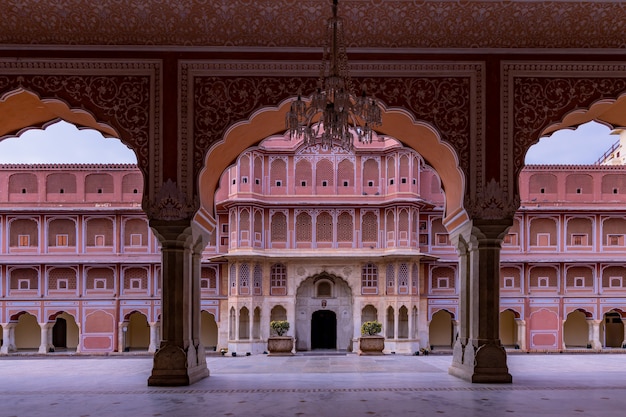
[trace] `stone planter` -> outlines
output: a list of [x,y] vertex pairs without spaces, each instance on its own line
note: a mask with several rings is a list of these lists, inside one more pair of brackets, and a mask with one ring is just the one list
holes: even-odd
[[375,335],[373,336],[364,336],[360,337],[359,342],[359,355],[383,355],[384,343],[384,336]]
[[268,348],[269,356],[288,356],[293,355],[294,339],[290,336],[273,336],[268,338]]

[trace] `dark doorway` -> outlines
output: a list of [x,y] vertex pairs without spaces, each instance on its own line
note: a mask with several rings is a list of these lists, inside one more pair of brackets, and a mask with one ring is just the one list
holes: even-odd
[[333,311],[319,310],[313,313],[311,325],[311,349],[336,349],[336,344],[337,336],[336,332],[337,322],[336,315]]
[[55,348],[67,348],[67,323],[65,319],[58,317],[52,330],[52,343]]
[[613,311],[605,314],[605,347],[610,347],[621,348],[624,338],[624,326],[623,322],[619,313]]

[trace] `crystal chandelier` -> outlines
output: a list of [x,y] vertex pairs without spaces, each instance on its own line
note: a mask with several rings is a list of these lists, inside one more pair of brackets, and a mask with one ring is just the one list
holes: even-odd
[[332,15],[327,22],[327,42],[324,46],[317,89],[311,96],[310,103],[305,103],[299,93],[286,115],[286,126],[290,139],[302,139],[306,147],[321,144],[323,148],[338,146],[347,150],[353,149],[354,140],[367,144],[372,142],[372,129],[381,125],[381,108],[376,99],[367,96],[364,88],[360,96],[355,96],[352,92],[352,87],[344,38],[343,20],[337,16],[338,0],[333,0]]

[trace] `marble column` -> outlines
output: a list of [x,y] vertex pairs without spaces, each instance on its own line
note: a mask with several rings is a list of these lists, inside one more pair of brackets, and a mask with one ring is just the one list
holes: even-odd
[[525,320],[521,319],[515,319],[515,323],[517,327],[517,340],[516,342],[519,347],[520,351],[527,351],[526,342],[526,324]]
[[38,352],[39,353],[47,354],[53,347],[52,342],[52,329],[55,323],[51,323],[45,322],[47,323],[39,323],[40,329],[41,329],[40,344]]
[[419,306],[417,320],[417,336],[419,343],[419,348],[430,349],[429,332],[428,309],[428,300],[424,297],[419,300]]
[[512,222],[512,218],[504,219],[474,219],[452,235],[459,251],[459,276],[460,280],[459,317],[460,326],[459,335],[454,344],[452,365],[449,369],[450,374],[474,383],[512,383],[512,377],[508,370],[505,350],[499,339],[499,293],[500,253],[502,238]]
[[149,386],[175,386],[188,385],[208,376],[209,372],[206,364],[204,347],[200,343],[200,292],[199,283],[200,257],[205,244],[201,235],[196,238],[192,230],[192,221],[188,219],[178,220],[160,220],[150,219],[150,225],[161,243],[162,263],[162,307],[161,320],[162,340],[154,358],[152,373],[148,380]]
[[148,349],[149,354],[150,353],[155,353],[157,349],[158,343],[157,345],[158,339],[158,330],[159,322],[151,322],[149,323],[150,329],[150,341]]
[[590,338],[592,349],[600,351],[602,348],[602,344],[600,340],[600,325],[602,322],[602,320],[587,320],[590,325]]
[[118,325],[118,352],[124,352],[127,346],[128,342],[126,339],[128,331],[128,322],[119,322]]
[[2,326],[3,336],[3,340],[2,345],[0,348],[0,354],[7,354],[16,350],[14,339],[14,331],[15,323],[3,323]]

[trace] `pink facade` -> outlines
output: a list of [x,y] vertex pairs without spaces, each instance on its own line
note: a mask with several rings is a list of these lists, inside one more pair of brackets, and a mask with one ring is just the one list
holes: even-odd
[[[201,332],[205,347],[257,353],[265,350],[271,319],[289,319],[300,350],[324,347],[356,351],[361,321],[376,319],[382,323],[388,352],[409,353],[421,348],[450,349],[457,328],[459,283],[456,251],[441,221],[444,200],[438,177],[415,152],[388,140],[347,152],[336,149],[310,152],[280,138],[270,138],[257,148],[245,152],[223,176],[216,196],[218,227],[203,256],[200,280],[202,317]],[[139,349],[156,350],[159,342],[160,289],[160,250],[141,208],[142,177],[136,167],[128,165],[4,165],[0,169],[0,322],[3,328],[1,353],[32,349],[43,353],[62,347],[83,352],[108,352]],[[547,351],[622,347],[624,338],[622,315],[626,310],[626,243],[626,171],[620,166],[528,166],[520,176],[521,206],[502,245],[500,334],[503,345],[513,349]],[[335,329],[329,340],[319,326]]]

